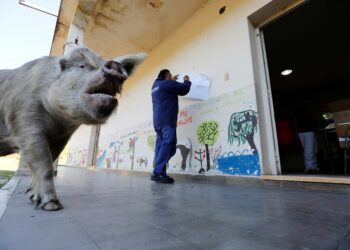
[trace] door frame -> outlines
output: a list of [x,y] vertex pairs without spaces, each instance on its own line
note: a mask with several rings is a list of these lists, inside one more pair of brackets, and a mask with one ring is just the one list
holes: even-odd
[[252,14],[248,18],[248,23],[250,40],[252,55],[252,62],[256,92],[257,104],[259,116],[260,131],[261,151],[261,157],[262,175],[282,175],[276,127],[276,123],[274,114],[273,101],[266,53],[262,28],[266,25],[285,15],[296,8],[307,2],[307,0],[275,0],[270,2]]

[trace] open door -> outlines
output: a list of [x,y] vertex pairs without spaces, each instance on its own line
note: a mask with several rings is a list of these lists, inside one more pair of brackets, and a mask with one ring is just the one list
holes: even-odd
[[[263,60],[266,76],[266,94],[268,102],[269,111],[272,121],[273,136],[277,155],[275,159],[283,174],[302,174],[315,163],[310,163],[310,155],[314,155],[311,162],[316,162],[317,174],[344,174],[343,157],[338,145],[338,138],[335,130],[331,111],[329,107],[330,103],[349,98],[350,88],[350,77],[349,73],[350,57],[350,18],[346,10],[350,9],[350,2],[346,0],[310,0],[295,7],[260,27],[259,34]],[[300,134],[314,132],[313,145],[305,144]]]

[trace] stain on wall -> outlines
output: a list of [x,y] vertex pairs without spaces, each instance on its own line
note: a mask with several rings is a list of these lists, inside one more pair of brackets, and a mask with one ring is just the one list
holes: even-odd
[[149,3],[153,8],[157,9],[161,8],[164,3],[164,1],[162,0],[150,0]]

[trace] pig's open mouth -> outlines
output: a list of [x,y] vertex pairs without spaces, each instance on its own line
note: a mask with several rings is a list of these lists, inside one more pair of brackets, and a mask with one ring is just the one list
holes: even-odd
[[121,94],[122,86],[123,82],[127,79],[128,75],[126,71],[120,63],[112,61],[109,61],[105,63],[103,69],[102,67],[102,72],[105,79],[103,83],[91,85],[85,93],[91,95],[91,97],[98,97],[99,99],[104,98],[112,98],[117,99],[115,97],[117,93]]
[[120,94],[122,89],[122,84],[114,84],[111,82],[106,84],[106,83],[95,86],[90,87],[85,93],[90,95],[93,97],[94,97],[117,98],[115,97],[117,93]]
[[119,63],[112,61],[107,61],[101,71],[103,75],[103,82],[99,82],[100,77],[94,82],[86,89],[84,93],[84,97],[86,108],[89,114],[98,122],[104,121],[107,117],[111,114],[118,104],[118,101],[116,97],[117,93],[121,93],[123,83],[127,78],[127,74],[125,70]]
[[118,101],[116,97],[117,93],[121,94],[122,87],[122,83],[117,82],[113,81],[108,81],[101,84],[91,86],[85,91],[84,96],[85,104],[88,111],[93,117],[99,121],[103,120],[109,116],[118,104]]

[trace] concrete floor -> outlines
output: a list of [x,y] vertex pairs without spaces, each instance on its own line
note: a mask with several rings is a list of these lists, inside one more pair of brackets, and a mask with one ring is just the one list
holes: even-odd
[[190,181],[177,181],[173,186],[154,183],[145,177],[121,176],[114,172],[94,172],[89,170],[73,168],[60,168],[56,183],[57,191],[65,209],[57,212],[48,212],[33,209],[24,192],[30,180],[28,177],[22,177],[0,222],[0,250],[22,250],[61,249],[82,250],[105,249],[251,249],[277,249],[281,250],[296,249],[350,249],[350,198],[348,194],[320,191],[229,185],[219,185]]

